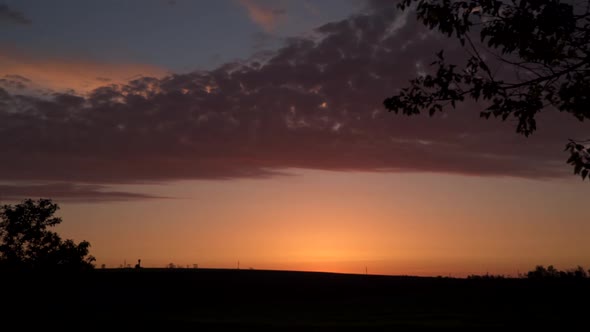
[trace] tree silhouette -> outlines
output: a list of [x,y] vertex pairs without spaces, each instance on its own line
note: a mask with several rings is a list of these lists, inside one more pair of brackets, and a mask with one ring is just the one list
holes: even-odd
[[[480,115],[486,119],[493,115],[505,120],[512,117],[517,119],[516,132],[528,136],[536,130],[535,116],[542,110],[547,108],[569,113],[581,121],[590,117],[590,2],[571,0],[485,0],[453,1],[403,0],[397,5],[402,11],[415,4],[418,20],[430,29],[439,31],[458,40],[468,53],[467,61],[463,65],[449,64],[441,50],[436,56],[434,74],[422,75],[410,81],[409,86],[384,101],[384,106],[390,111],[411,115],[426,111],[432,115],[448,107],[455,108],[457,104],[468,100],[482,101],[485,106]],[[590,171],[590,141],[570,138],[565,149],[571,153],[567,163],[572,165],[575,173],[586,179]]]
[[48,199],[40,199],[36,201],[27,199],[16,205],[4,205],[0,207],[0,268],[9,269],[40,269],[63,268],[79,269],[92,268],[95,258],[89,254],[90,243],[84,240],[78,244],[68,239],[63,241],[57,233],[47,230],[63,222],[60,217],[53,217],[59,206]]
[[564,279],[583,279],[588,278],[588,275],[582,266],[578,266],[574,269],[564,270],[566,271],[557,270],[553,265],[549,265],[546,269],[543,265],[537,265],[534,270],[527,272],[526,277],[530,279],[555,279],[559,278]]

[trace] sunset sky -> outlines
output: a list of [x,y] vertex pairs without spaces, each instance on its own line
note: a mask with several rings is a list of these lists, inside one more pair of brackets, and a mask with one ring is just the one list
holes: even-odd
[[365,273],[461,276],[486,273],[515,275],[543,264],[565,269],[581,265],[590,267],[590,210],[587,203],[590,184],[573,175],[564,148],[568,138],[587,139],[589,126],[568,115],[545,110],[538,119],[538,131],[528,138],[515,133],[516,120],[480,119],[479,112],[485,106],[472,103],[432,116],[408,117],[387,112],[381,102],[406,85],[408,80],[427,71],[436,51],[444,48],[448,58],[461,62],[466,53],[458,43],[421,27],[412,12],[400,12],[388,1],[350,0],[229,0],[201,1],[179,0],[80,1],[0,0],[0,203],[15,203],[24,198],[48,197],[58,203],[64,223],[57,228],[62,237],[89,241],[98,266],[116,267],[142,259],[144,267],[162,267],[169,263],[212,268],[241,268],[303,270]]

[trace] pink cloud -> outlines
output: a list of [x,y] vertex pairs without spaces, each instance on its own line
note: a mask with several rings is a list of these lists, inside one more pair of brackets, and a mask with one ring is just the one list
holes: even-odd
[[238,0],[238,3],[244,7],[245,7],[251,20],[255,23],[262,27],[266,32],[272,32],[285,14],[285,10],[274,8],[255,0]]

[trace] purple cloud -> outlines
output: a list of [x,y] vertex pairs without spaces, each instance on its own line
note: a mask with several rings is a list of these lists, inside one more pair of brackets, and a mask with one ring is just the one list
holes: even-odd
[[143,194],[108,190],[106,186],[65,183],[53,183],[49,184],[32,184],[25,185],[21,184],[15,185],[0,184],[0,202],[11,201],[17,201],[25,198],[36,197],[49,197],[60,201],[75,202],[85,202],[126,201],[144,199],[163,199],[168,197],[162,197]]
[[14,89],[21,90],[26,88],[28,84],[28,83],[32,82],[30,80],[22,76],[18,75],[5,75],[4,78],[0,78],[0,87],[4,87],[8,89]]
[[459,110],[434,116],[404,117],[385,112],[381,102],[421,71],[427,70],[435,51],[446,47],[446,57],[463,58],[463,50],[451,40],[430,33],[412,19],[401,15],[393,8],[380,6],[379,10],[324,25],[316,29],[317,38],[294,38],[287,41],[285,46],[265,58],[226,64],[213,70],[173,75],[160,79],[144,77],[122,85],[106,85],[85,96],[57,94],[48,99],[12,94],[0,89],[0,181],[52,181],[74,183],[114,184],[189,179],[224,179],[283,175],[288,167],[340,171],[409,172],[433,172],[488,176],[512,176],[534,178],[559,177],[569,173],[562,150],[567,138],[585,133],[584,126],[573,119],[549,112],[540,115],[538,132],[530,138],[518,136],[512,123],[479,119],[480,106],[473,104]]

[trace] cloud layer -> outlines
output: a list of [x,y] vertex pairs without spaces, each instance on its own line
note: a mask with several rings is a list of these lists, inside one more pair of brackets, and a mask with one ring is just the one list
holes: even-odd
[[18,11],[11,8],[4,4],[0,4],[0,23],[3,22],[14,24],[28,25],[32,23],[31,20],[24,16],[24,14]]
[[116,191],[109,190],[106,186],[68,183],[52,183],[48,184],[20,184],[16,185],[4,184],[0,184],[0,201],[14,201],[29,197],[40,197],[56,199],[60,201],[81,202],[95,202],[118,201],[123,201],[151,199],[162,199],[167,197],[154,196],[145,194]]
[[[489,176],[513,176],[535,178],[558,177],[568,173],[563,148],[566,138],[585,132],[581,124],[560,115],[548,113],[539,121],[539,132],[529,139],[514,134],[514,123],[479,119],[479,105],[467,105],[462,109],[433,117],[421,116],[410,118],[387,113],[382,106],[383,99],[394,93],[420,71],[427,70],[434,52],[455,43],[426,31],[411,19],[387,6],[379,10],[324,25],[316,30],[317,38],[294,38],[287,41],[285,46],[266,58],[224,65],[211,71],[202,71],[157,78],[144,77],[124,84],[106,84],[85,95],[56,94],[49,98],[19,95],[0,89],[0,181],[36,181],[66,183],[92,183],[97,185],[192,179],[224,179],[248,177],[269,177],[283,174],[288,167],[340,171],[409,172],[433,172]],[[464,51],[456,47],[447,47],[447,55],[460,59]],[[84,188],[83,192],[96,192],[101,189]]]

